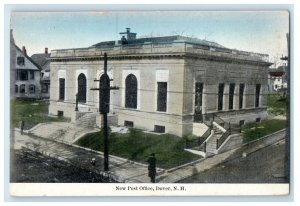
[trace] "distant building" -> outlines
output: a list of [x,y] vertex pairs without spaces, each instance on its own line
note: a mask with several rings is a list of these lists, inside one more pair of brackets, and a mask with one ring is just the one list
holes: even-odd
[[283,91],[287,89],[287,84],[286,71],[287,67],[285,66],[279,66],[278,68],[274,69],[269,69],[269,85],[270,91]]
[[48,48],[45,48],[45,52],[44,53],[40,53],[34,54],[30,57],[42,68],[41,73],[41,94],[40,94],[42,99],[43,98],[48,99],[50,96],[50,53],[48,53]]
[[[131,33],[129,27],[122,35],[122,39],[118,41],[105,41],[86,48],[51,50],[51,70],[50,99],[49,114],[54,115],[61,115],[71,118],[73,122],[85,121],[89,120],[90,125],[100,126],[101,122],[99,111],[99,92],[89,90],[98,87],[99,82],[95,82],[103,73],[103,56],[106,51],[108,58],[108,75],[113,80],[110,84],[120,86],[119,90],[111,91],[111,110],[109,116],[111,123],[162,133],[164,132],[181,136],[193,133],[200,136],[199,130],[205,127],[205,120],[216,121],[217,116],[228,123],[237,124],[243,124],[248,122],[259,121],[267,117],[266,102],[266,96],[268,89],[268,69],[271,64],[268,60],[268,55],[230,49],[213,42],[181,36],[169,36],[146,38],[136,38],[136,33]],[[78,95],[79,111],[75,111],[76,94]]]
[[11,93],[12,97],[21,98],[27,98],[38,99],[42,96],[40,94],[41,90],[40,83],[40,79],[41,67],[30,58],[27,53],[25,46],[22,47],[22,50],[16,45],[13,39],[12,32],[11,30],[10,53],[10,60],[11,82],[11,86],[13,90]]

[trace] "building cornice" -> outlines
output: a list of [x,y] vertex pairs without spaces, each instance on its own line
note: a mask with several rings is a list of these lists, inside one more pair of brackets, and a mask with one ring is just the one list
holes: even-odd
[[[151,53],[135,54],[117,54],[109,55],[108,53],[108,60],[126,60],[155,59],[162,59],[164,58],[168,59],[173,58],[182,59],[186,58],[197,59],[201,59],[209,61],[213,61],[230,63],[245,64],[264,66],[268,66],[272,65],[272,63],[263,61],[257,61],[251,60],[226,57],[211,55],[199,54],[184,52],[174,52],[170,53],[165,53],[155,54]],[[89,56],[76,56],[56,57],[52,57],[50,58],[51,62],[60,62],[81,61],[103,61],[104,59],[103,55],[97,55],[91,56],[93,55]]]

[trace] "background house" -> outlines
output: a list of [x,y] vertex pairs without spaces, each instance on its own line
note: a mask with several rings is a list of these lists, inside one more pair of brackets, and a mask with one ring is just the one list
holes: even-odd
[[50,58],[50,53],[48,53],[48,48],[45,48],[45,49],[44,53],[40,53],[34,54],[31,56],[31,59],[39,65],[41,69],[41,82],[40,80],[41,88],[41,95],[40,93],[41,98],[48,99],[50,96]]
[[270,91],[285,91],[287,88],[287,84],[286,71],[287,67],[285,66],[280,66],[275,69],[269,69],[269,85]]
[[38,99],[42,96],[40,94],[41,90],[40,83],[40,79],[41,67],[32,60],[27,54],[27,52],[25,46],[22,47],[22,50],[16,45],[12,41],[11,44],[11,54],[14,54],[14,56],[11,56],[11,69],[15,75],[14,74],[15,79],[11,82],[14,82],[14,96],[17,98],[29,98]]

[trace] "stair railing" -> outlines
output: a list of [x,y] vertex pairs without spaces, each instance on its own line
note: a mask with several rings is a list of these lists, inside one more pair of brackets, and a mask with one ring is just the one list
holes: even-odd
[[201,136],[199,138],[192,140],[188,140],[187,138],[186,143],[186,148],[200,147],[203,143],[203,149],[205,153],[206,149],[206,142],[205,142],[207,139],[211,134],[211,129],[213,128],[209,127],[205,133]]
[[217,140],[216,149],[219,149],[220,147],[226,140],[229,136],[231,134],[230,129],[228,131],[227,129],[225,133],[223,133],[223,135],[218,139]]

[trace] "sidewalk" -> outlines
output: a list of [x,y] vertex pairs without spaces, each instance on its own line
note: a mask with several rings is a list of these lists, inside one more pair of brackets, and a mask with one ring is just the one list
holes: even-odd
[[[52,140],[34,136],[22,135],[17,131],[15,131],[15,149],[21,149],[23,146],[40,152],[48,156],[54,157],[61,160],[66,161],[77,166],[102,174],[103,174],[103,156],[100,152],[84,149],[74,145],[70,145]],[[173,183],[181,180],[213,167],[223,162],[233,158],[237,155],[246,155],[267,146],[277,142],[285,137],[285,130],[281,130],[281,131],[265,137],[253,142],[243,145],[243,147],[228,151],[205,159],[192,165],[191,165],[174,170],[170,169],[159,175],[156,178],[158,183]],[[135,183],[149,183],[150,181],[148,174],[147,166],[110,155],[110,170],[109,175],[113,176],[115,180],[120,182]],[[91,166],[90,161],[93,157],[96,158],[97,166]]]

